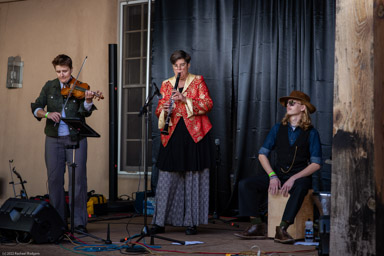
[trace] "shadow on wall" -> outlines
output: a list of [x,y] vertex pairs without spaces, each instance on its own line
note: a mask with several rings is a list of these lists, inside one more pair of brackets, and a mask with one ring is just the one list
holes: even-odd
[[6,187],[8,184],[4,178],[0,178],[0,199],[3,199],[3,195],[4,196],[6,191]]

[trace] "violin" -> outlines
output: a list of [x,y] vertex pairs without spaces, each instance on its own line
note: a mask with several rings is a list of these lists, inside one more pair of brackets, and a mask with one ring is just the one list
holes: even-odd
[[[90,87],[87,83],[83,83],[79,81],[74,78],[72,78],[66,85],[65,83],[61,91],[61,95],[65,96],[63,97],[68,97],[68,95],[73,96],[78,99],[84,99],[85,97],[85,92],[90,89]],[[104,96],[100,93],[101,94],[92,91],[92,92],[96,98],[100,99],[104,99]],[[77,83],[74,85],[75,81]]]

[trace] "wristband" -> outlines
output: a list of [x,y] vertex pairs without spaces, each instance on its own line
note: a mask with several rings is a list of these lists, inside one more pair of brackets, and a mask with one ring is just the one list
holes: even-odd
[[276,175],[272,175],[270,178],[270,180],[275,179],[275,178],[278,179],[278,176]]
[[276,176],[276,173],[273,171],[268,174],[268,175],[271,179],[271,176],[275,176],[274,175]]
[[45,117],[46,118],[48,118],[48,114],[51,112],[46,112]]

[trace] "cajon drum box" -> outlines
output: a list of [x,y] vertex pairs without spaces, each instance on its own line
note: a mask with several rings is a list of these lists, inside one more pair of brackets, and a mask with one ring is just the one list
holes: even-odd
[[[303,203],[292,225],[290,225],[287,231],[294,239],[299,240],[305,238],[305,222],[309,219],[313,220],[313,201],[312,196],[313,190],[309,190],[309,191],[303,202]],[[286,197],[279,193],[280,194],[274,195],[268,194],[268,238],[275,238],[276,226],[280,225],[286,204],[290,196]]]

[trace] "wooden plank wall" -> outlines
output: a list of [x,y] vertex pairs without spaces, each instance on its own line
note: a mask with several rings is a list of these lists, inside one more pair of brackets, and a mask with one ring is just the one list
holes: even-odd
[[383,119],[384,52],[383,21],[384,11],[383,0],[350,0],[346,1],[337,0],[336,5],[335,70],[334,105],[334,124],[332,180],[332,191],[331,230],[330,249],[331,255],[384,255],[383,248],[384,239],[383,234],[383,173],[384,169],[383,162],[384,157],[383,152]]

